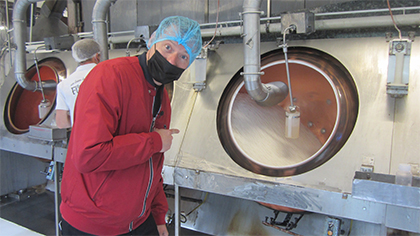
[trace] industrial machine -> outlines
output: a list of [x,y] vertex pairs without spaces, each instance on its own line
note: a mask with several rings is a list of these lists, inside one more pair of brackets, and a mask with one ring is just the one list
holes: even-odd
[[[172,101],[172,127],[180,129],[181,133],[175,136],[170,150],[166,153],[163,174],[170,208],[168,223],[213,235],[392,235],[396,233],[416,236],[420,233],[420,164],[416,134],[420,131],[418,102],[420,98],[419,84],[415,81],[419,75],[420,46],[416,36],[419,32],[420,6],[416,1],[387,8],[387,1],[336,1],[328,6],[317,1],[301,1],[295,5],[278,1],[229,1],[229,3],[206,1],[203,20],[198,9],[190,16],[202,23],[202,34],[208,43],[196,60],[177,82],[168,88]],[[54,126],[54,86],[77,67],[69,51],[63,50],[68,37],[50,39],[38,45],[26,43],[29,53],[20,50],[24,39],[18,40],[17,21],[14,22],[17,51],[12,50],[12,61],[8,52],[1,59],[4,65],[0,99],[3,116],[0,127],[2,153],[13,153],[64,163],[67,143],[64,134]],[[82,1],[84,18],[91,13],[93,34],[78,33],[76,37],[93,37],[104,46],[102,60],[141,53],[129,45],[133,39],[146,39],[157,20],[141,16],[141,7],[148,6],[151,13],[170,3],[132,1],[97,1]],[[408,165],[412,176],[410,186],[396,184],[395,180],[400,164]],[[136,30],[122,33],[106,24],[106,13],[110,10],[110,25],[123,31],[124,12],[134,18]],[[222,13],[223,21],[207,23],[209,16],[216,17],[216,12]],[[185,9],[171,2],[177,13],[189,16]],[[31,1],[16,1],[15,6],[29,7]],[[190,0],[191,8],[201,9],[194,0]],[[388,33],[397,29],[399,36]],[[162,16],[169,13],[163,9]]]

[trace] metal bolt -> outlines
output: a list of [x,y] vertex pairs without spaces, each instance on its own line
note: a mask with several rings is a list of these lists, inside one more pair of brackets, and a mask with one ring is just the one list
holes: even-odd
[[320,130],[322,134],[325,134],[326,133],[326,129],[324,128],[323,128]]
[[404,48],[405,48],[403,44],[400,43],[396,45],[395,48],[398,52],[402,52],[400,51],[404,50]]
[[312,127],[313,125],[313,123],[309,121],[307,125],[309,126],[307,127]]
[[295,112],[296,110],[296,106],[289,106],[290,113],[291,112]]

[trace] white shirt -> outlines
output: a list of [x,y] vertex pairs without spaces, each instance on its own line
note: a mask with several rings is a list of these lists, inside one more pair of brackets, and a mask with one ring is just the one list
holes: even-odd
[[58,84],[57,89],[56,110],[66,110],[70,112],[71,126],[73,126],[73,122],[74,110],[75,102],[78,94],[79,88],[86,76],[93,68],[97,64],[93,63],[89,63],[84,65],[78,66],[74,72],[65,79]]

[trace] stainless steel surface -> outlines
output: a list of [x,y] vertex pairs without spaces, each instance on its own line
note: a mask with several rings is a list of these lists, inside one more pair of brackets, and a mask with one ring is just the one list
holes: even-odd
[[[274,217],[274,210],[263,206],[256,202],[212,193],[203,192],[182,188],[180,192],[181,196],[189,196],[203,201],[202,203],[190,202],[185,200],[181,202],[183,213],[188,216],[184,218],[187,221],[182,223],[182,227],[190,229],[197,229],[210,235],[291,235],[293,233],[300,235],[327,235],[324,226],[327,221],[332,219],[324,215],[304,212],[303,216],[297,225],[297,227],[290,230],[286,230],[284,225],[282,230],[263,224],[267,218]],[[350,229],[351,224],[350,220],[341,219],[341,228],[345,235],[354,230],[356,226]],[[287,212],[280,212],[276,220],[277,222],[281,222],[286,219]],[[294,218],[299,216],[299,214],[293,214],[291,221],[294,221]],[[169,203],[169,209],[173,209],[171,200]],[[362,227],[358,223],[357,227]]]
[[411,186],[405,186],[396,184],[396,175],[390,175],[371,173],[356,172],[356,174],[353,181],[352,194],[354,198],[362,199],[368,201],[383,203],[391,205],[420,210],[420,177],[414,176],[412,178],[412,182]]
[[[344,145],[325,163],[304,173],[287,177],[272,177],[256,174],[241,167],[225,152],[217,133],[217,112],[224,91],[233,77],[238,76],[243,65],[235,58],[241,58],[241,44],[220,45],[219,50],[209,53],[207,69],[207,88],[199,93],[194,92],[191,84],[186,83],[189,76],[188,70],[175,85],[172,103],[173,115],[171,127],[182,129],[180,134],[174,137],[172,149],[167,152],[165,165],[174,167],[175,183],[182,187],[239,198],[268,203],[338,217],[377,224],[383,226],[363,228],[367,232],[371,230],[384,235],[383,225],[397,225],[389,222],[395,217],[386,212],[389,204],[358,199],[352,196],[353,175],[365,165],[372,165],[374,173],[394,174],[400,163],[419,163],[415,141],[405,136],[420,129],[415,120],[420,112],[415,106],[420,96],[420,92],[416,88],[419,83],[410,83],[410,96],[400,99],[394,99],[386,94],[388,44],[384,38],[358,38],[356,39],[332,39],[297,41],[288,42],[290,47],[296,46],[318,50],[330,56],[344,67],[354,82],[358,106],[357,110],[349,113],[357,116],[353,129]],[[268,42],[261,45],[262,54],[278,49],[276,44]],[[419,42],[414,41],[412,47],[412,61],[419,60]],[[413,230],[411,221],[398,220],[399,229]],[[404,214],[417,219],[418,211],[414,210]],[[395,212],[407,212],[406,207],[396,206]],[[420,72],[411,66],[410,77],[415,76]],[[257,144],[265,141],[252,136],[251,140]],[[336,95],[342,97],[342,91]]]
[[400,207],[393,205],[388,205],[386,211],[386,213],[385,226],[391,228],[398,229],[415,233],[420,234],[420,211],[417,209]]
[[67,138],[67,129],[62,129],[55,127],[48,126],[42,125],[30,125],[29,128],[29,137],[35,139],[43,140],[48,141],[57,141],[66,140]]
[[[179,128],[186,131],[174,138],[173,147],[167,154],[167,164],[176,162],[178,167],[202,170],[210,172],[241,176],[260,179],[266,179],[267,177],[257,175],[245,170],[238,165],[228,156],[219,140],[216,123],[217,117],[217,111],[222,93],[233,76],[239,72],[242,66],[240,62],[234,58],[241,57],[239,50],[240,45],[221,45],[221,48],[209,56],[208,61],[208,68],[218,68],[217,72],[208,69],[207,80],[208,78],[208,88],[199,94],[194,94],[190,89],[192,87],[183,81],[188,77],[188,72],[175,84],[173,106],[173,124],[170,126]],[[345,145],[338,154],[338,158],[333,158],[331,161],[340,163],[339,166],[343,166],[353,167],[346,170],[340,170],[337,168],[328,168],[328,172],[321,170],[317,172],[311,171],[305,174],[313,177],[307,177],[302,175],[294,176],[290,178],[275,178],[270,180],[283,182],[291,180],[304,180],[300,183],[310,184],[315,186],[320,185],[332,186],[340,191],[351,192],[351,181],[355,171],[360,167],[362,158],[357,162],[357,154],[355,158],[346,158],[345,154],[339,155],[341,151],[345,150],[347,145]],[[333,41],[337,43],[337,47],[350,44],[344,40],[332,40],[325,43],[318,41],[328,48],[334,47]],[[263,43],[262,46],[264,52],[277,49],[275,43]],[[348,182],[334,178],[330,178],[331,174],[342,177],[347,176]],[[345,52],[341,50],[345,58],[348,54],[351,49]],[[385,102],[379,106],[388,106]],[[347,142],[351,142],[353,136],[351,136]],[[200,135],[197,135],[196,130],[200,130]],[[386,47],[382,51],[386,53]],[[313,43],[313,41],[309,41],[306,43]],[[254,140],[257,143],[262,141]],[[379,153],[385,150],[378,150]],[[356,151],[351,148],[351,152]],[[355,128],[357,130],[357,122]]]
[[363,199],[367,201],[371,201],[385,203],[389,205],[393,205],[416,209],[420,211],[420,187],[404,186],[390,183],[386,183],[376,182],[368,180],[357,180],[357,179],[353,181],[353,191],[352,193],[354,198]]
[[61,143],[61,145],[57,144],[55,144],[54,149],[54,160],[59,163],[64,163],[66,158],[67,152],[67,144],[65,143]]
[[307,186],[304,187],[292,184],[286,184],[260,180],[253,178],[247,178],[229,175],[204,172],[200,171],[182,168],[176,168],[174,174],[175,182],[180,187],[198,190],[243,199],[279,205],[316,213],[377,224],[383,224],[385,218],[386,204],[367,201],[354,198],[350,194],[335,192],[332,189]]

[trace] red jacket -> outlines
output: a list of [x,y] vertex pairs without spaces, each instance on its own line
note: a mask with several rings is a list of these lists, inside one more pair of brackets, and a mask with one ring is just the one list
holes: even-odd
[[[88,75],[81,86],[75,108],[75,123],[72,129],[64,170],[61,188],[62,202],[60,208],[62,217],[74,227],[87,233],[99,235],[113,235],[126,233],[142,224],[147,218],[152,213],[157,224],[165,224],[165,215],[168,209],[167,201],[163,189],[162,171],[164,156],[160,151],[162,147],[162,141],[159,134],[155,132],[149,132],[152,121],[152,110],[156,89],[145,78],[137,57],[125,57],[105,61],[98,64]],[[170,102],[165,89],[162,101],[161,111],[158,116],[154,128],[169,128],[170,118]]]

